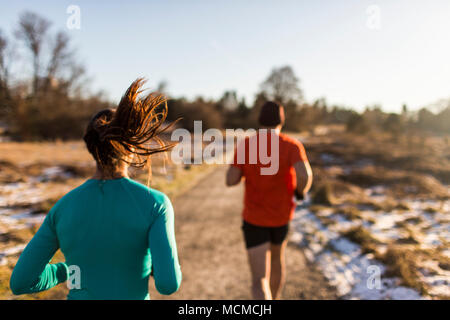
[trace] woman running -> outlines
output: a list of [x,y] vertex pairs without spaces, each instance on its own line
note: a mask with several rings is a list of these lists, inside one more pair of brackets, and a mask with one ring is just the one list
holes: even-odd
[[[302,143],[297,140],[280,133],[285,117],[283,107],[276,102],[267,102],[262,106],[259,116],[260,132],[253,136],[245,139],[236,150],[234,161],[227,171],[226,184],[230,186],[237,185],[245,176],[245,191],[242,228],[244,235],[252,277],[252,294],[255,299],[279,299],[285,277],[285,259],[286,237],[288,233],[289,222],[293,217],[295,206],[293,199],[295,195],[298,200],[302,200],[312,185],[312,172]],[[268,164],[260,158],[265,152],[277,164]],[[264,171],[268,166],[278,169],[272,171],[268,170]]]
[[[116,109],[102,110],[93,117],[88,126],[84,138],[87,148],[97,163],[97,170],[94,176],[59,200],[49,212],[40,228],[22,253],[13,271],[10,281],[10,288],[14,294],[34,293],[49,289],[73,277],[78,277],[69,291],[67,299],[149,299],[148,280],[152,270],[157,290],[162,294],[169,295],[177,291],[182,278],[178,258],[174,232],[174,212],[169,198],[164,194],[130,179],[127,172],[130,165],[140,167],[148,164],[150,155],[168,150],[173,146],[162,144],[158,137],[163,130],[161,126],[167,114],[166,100],[162,95],[150,94],[142,98],[137,97],[142,91],[143,79],[137,79],[129,87]],[[65,256],[65,262],[53,264],[49,262],[59,247]],[[149,143],[156,140],[160,145],[152,148]]]

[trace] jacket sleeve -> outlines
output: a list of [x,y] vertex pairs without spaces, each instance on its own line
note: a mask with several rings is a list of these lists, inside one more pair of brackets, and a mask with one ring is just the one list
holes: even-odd
[[165,196],[164,202],[159,209],[149,231],[149,246],[152,257],[153,269],[153,274],[156,288],[158,292],[165,295],[169,295],[177,291],[181,283],[182,276],[179,263],[174,228],[174,211],[169,199]]
[[59,245],[54,226],[53,215],[52,209],[45,218],[43,223],[37,232],[28,244],[20,256],[11,276],[10,283],[11,291],[16,295],[39,292],[50,289],[56,285],[67,280],[68,276],[68,266],[64,263],[49,264],[50,260],[58,249]]

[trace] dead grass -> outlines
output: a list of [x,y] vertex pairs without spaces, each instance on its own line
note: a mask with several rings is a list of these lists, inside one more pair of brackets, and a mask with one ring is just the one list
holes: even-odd
[[356,226],[346,231],[342,235],[347,238],[351,241],[360,245],[362,253],[375,253],[377,245],[380,242],[374,238],[367,229],[361,226]]
[[355,185],[348,182],[336,179],[328,175],[326,171],[320,170],[322,175],[318,177],[316,172],[312,189],[312,200],[314,204],[318,204],[330,206],[346,202],[354,202],[360,199],[364,196],[363,190],[359,187]]
[[330,206],[331,206],[337,203],[335,196],[334,197],[333,192],[332,185],[329,183],[324,183],[315,190],[312,196],[312,201],[314,204],[318,204]]
[[427,289],[424,283],[420,281],[420,278],[418,268],[419,255],[420,251],[412,249],[411,247],[399,246],[391,246],[384,255],[380,258],[388,267],[386,274],[388,276],[398,277],[402,280],[402,284],[415,289],[425,296],[427,293]]
[[413,250],[404,247],[394,246],[390,246],[384,255],[380,257],[382,262],[386,264],[387,267],[386,276],[397,277],[401,279],[403,284],[409,287],[413,288],[417,290],[423,294],[427,294],[427,291],[423,283],[420,281],[419,274],[416,267],[417,257]]
[[74,141],[70,142],[38,142],[34,143],[30,142],[23,143],[15,142],[0,143],[0,148],[1,160],[14,164],[19,167],[24,166],[38,164],[53,165],[54,163],[70,165],[76,163],[90,162],[92,159],[85,147],[84,142],[80,141]]
[[379,185],[387,185],[392,195],[399,196],[407,196],[412,195],[416,196],[421,195],[436,198],[447,198],[449,195],[448,189],[441,184],[437,179],[431,176],[414,172],[401,170],[393,170],[380,167],[371,166],[361,169],[355,169],[349,173],[338,176],[341,180],[346,181],[359,186],[369,187]]
[[318,218],[323,225],[325,226],[329,226],[333,225],[337,223],[336,221],[328,217],[324,216],[318,216]]
[[[353,134],[336,132],[331,136],[309,139],[306,147],[314,172],[318,172],[317,182],[331,178],[342,181],[348,182],[359,187],[369,187],[377,185],[388,185],[393,196],[424,196],[436,198],[449,198],[448,189],[442,184],[450,184],[450,151],[446,137],[428,137],[419,144],[413,143],[411,139],[402,138],[395,142],[389,137],[380,132],[363,136]],[[332,155],[335,159],[334,163],[326,164],[352,169],[348,171],[336,170],[330,172],[323,169],[324,164],[320,155],[324,154]]]
[[[171,173],[172,178],[168,179],[167,175],[154,176],[150,182],[150,188],[156,189],[165,193],[171,199],[185,192],[200,179],[216,167],[213,165],[193,165],[186,168],[179,168]],[[147,172],[142,172],[134,177],[138,181],[146,185],[147,185]]]
[[407,203],[403,202],[399,202],[395,207],[395,209],[405,211],[407,211],[411,209],[409,205]]
[[344,215],[347,219],[351,221],[360,220],[362,219],[362,215],[360,210],[353,206],[346,206],[348,207],[341,208],[338,212]]
[[[382,255],[378,255],[376,258],[386,264],[387,268],[386,276],[391,276],[400,278],[403,285],[416,289],[423,295],[427,295],[429,289],[426,284],[421,281],[420,276],[420,269],[423,268],[422,261],[437,261],[440,268],[444,270],[450,270],[450,258],[447,257],[441,254],[440,250],[436,249],[422,249],[416,245],[399,245],[395,244],[388,247],[387,251]],[[450,297],[446,296],[434,297],[440,299],[449,299]],[[428,272],[434,272],[432,269]]]
[[8,299],[12,298],[12,294],[9,286],[9,282],[11,275],[11,273],[12,269],[7,265],[1,265],[0,268],[0,299],[5,300],[3,299]]
[[312,204],[309,208],[310,211],[314,213],[316,213],[322,210],[329,209],[331,208],[328,206],[321,205],[317,204]]
[[0,234],[0,241],[2,245],[8,245],[22,243],[29,241],[36,231],[35,228],[24,228],[22,229],[12,229],[5,233]]

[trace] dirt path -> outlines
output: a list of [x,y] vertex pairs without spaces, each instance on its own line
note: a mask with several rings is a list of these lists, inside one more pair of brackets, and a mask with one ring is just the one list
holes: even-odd
[[[173,203],[176,217],[176,234],[178,247],[183,275],[183,281],[178,292],[170,296],[163,296],[157,293],[151,280],[150,291],[151,299],[250,299],[250,276],[241,228],[241,215],[243,192],[243,185],[231,188],[226,188],[224,182],[226,166],[220,166],[203,178],[190,190],[176,198]],[[312,266],[308,264],[301,251],[293,244],[289,244],[287,251],[287,275],[286,284],[283,294],[283,299],[336,299],[335,291],[328,286],[323,276]]]

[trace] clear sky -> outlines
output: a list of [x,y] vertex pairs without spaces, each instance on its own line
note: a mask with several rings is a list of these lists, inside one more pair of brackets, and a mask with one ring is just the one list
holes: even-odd
[[[329,103],[344,105],[361,111],[366,105],[381,104],[384,110],[398,111],[405,102],[412,110],[450,96],[450,0],[309,0],[277,1],[253,0],[202,1],[198,0],[180,1],[106,1],[46,0],[40,1],[0,0],[0,29],[10,34],[17,22],[18,14],[25,9],[33,10],[53,21],[53,30],[64,29],[72,36],[80,57],[92,79],[92,90],[103,89],[109,98],[117,100],[131,81],[140,75],[149,78],[149,88],[154,87],[162,80],[168,81],[168,93],[175,97],[184,96],[192,98],[198,95],[217,98],[226,90],[236,90],[240,96],[245,96],[248,103],[252,103],[260,84],[268,75],[273,67],[291,65],[301,81],[300,85],[308,102],[324,96]],[[81,30],[69,30],[65,27],[68,15],[65,11],[69,5],[78,5],[81,10]]]

